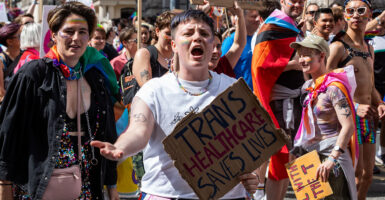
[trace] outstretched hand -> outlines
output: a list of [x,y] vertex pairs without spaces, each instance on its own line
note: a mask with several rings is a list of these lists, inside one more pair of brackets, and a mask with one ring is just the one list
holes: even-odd
[[92,146],[96,147],[100,149],[100,154],[106,158],[110,160],[115,160],[115,161],[119,160],[123,158],[123,151],[115,147],[113,144],[106,142],[98,141],[96,140],[91,142],[91,146]]

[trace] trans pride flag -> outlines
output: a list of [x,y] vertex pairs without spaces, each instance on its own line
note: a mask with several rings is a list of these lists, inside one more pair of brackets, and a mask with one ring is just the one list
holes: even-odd
[[[265,21],[261,28],[257,37],[256,44],[254,49],[251,68],[254,93],[258,98],[262,105],[267,111],[272,119],[276,127],[279,128],[279,125],[269,105],[271,95],[271,91],[277,80],[290,60],[295,50],[289,47],[290,43],[295,42],[300,31],[296,26],[295,21],[283,12],[279,10],[275,10]],[[280,180],[288,177],[284,164],[288,162],[288,150],[286,144],[279,152],[271,157],[269,168],[269,178],[276,180]]]
[[[317,99],[318,94],[326,91],[328,86],[335,86],[339,88],[344,94],[348,101],[353,117],[355,125],[355,111],[352,96],[353,98],[356,87],[356,84],[354,71],[354,67],[351,65],[343,68],[336,69],[316,79],[314,87],[306,89],[309,91],[308,98],[305,102],[307,105],[303,109],[301,123],[295,138],[294,142],[294,146],[300,146],[305,144],[309,141],[315,137],[316,122],[312,110],[312,105],[313,101]],[[355,126],[354,131],[349,143],[350,147],[351,155],[354,167],[356,167],[358,159],[358,146],[357,129]]]
[[276,9],[265,21],[258,34],[252,60],[252,73],[254,93],[267,111],[268,111],[276,126],[279,127],[278,123],[273,114],[269,105],[271,91],[276,81],[287,65],[295,50],[289,47],[290,43],[295,42],[296,38],[300,31],[296,27],[294,20],[281,11]]

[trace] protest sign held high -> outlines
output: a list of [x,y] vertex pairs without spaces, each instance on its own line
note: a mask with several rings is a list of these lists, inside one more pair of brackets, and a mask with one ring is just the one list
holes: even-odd
[[243,79],[240,79],[221,94],[209,105],[199,113],[190,113],[176,126],[174,130],[163,142],[165,150],[175,162],[174,164],[179,171],[181,175],[189,184],[200,199],[218,199],[229,191],[239,183],[238,176],[244,173],[251,172],[256,169],[265,161],[285,144],[287,139],[283,131],[275,127],[267,112],[263,108],[252,93]]
[[322,182],[318,179],[316,181],[316,172],[318,167],[321,163],[318,155],[316,151],[311,152],[306,154],[298,158],[292,162],[287,164],[286,165],[287,170],[291,184],[297,198],[297,199],[301,199],[312,200],[321,199],[330,195],[334,193],[333,192],[329,183],[330,182]]

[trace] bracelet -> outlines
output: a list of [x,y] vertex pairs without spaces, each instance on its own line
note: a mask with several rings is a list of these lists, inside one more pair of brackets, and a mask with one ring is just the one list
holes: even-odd
[[331,155],[329,155],[328,158],[328,160],[334,162],[332,163],[337,164],[338,162],[336,158],[335,158]]
[[382,23],[379,17],[374,18],[377,20],[378,25],[381,25]]
[[377,104],[380,105],[385,105],[385,102],[383,101],[381,101]]

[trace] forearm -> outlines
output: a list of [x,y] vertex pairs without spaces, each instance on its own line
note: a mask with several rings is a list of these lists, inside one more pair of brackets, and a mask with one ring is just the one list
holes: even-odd
[[338,146],[345,151],[347,148],[351,138],[354,131],[354,127],[352,126],[343,126],[342,129],[341,129],[336,142],[335,145],[335,146],[339,145]]
[[0,180],[0,199],[13,199],[12,184],[12,182],[3,180]]
[[243,50],[246,44],[246,32],[247,34],[246,28],[243,11],[241,11],[240,13],[239,11],[238,19],[236,23],[236,26],[234,38],[234,44],[236,45]]
[[119,149],[123,150],[123,160],[130,156],[134,155],[144,149],[148,142],[149,138],[146,137],[145,134],[141,134],[143,133],[143,128],[134,127],[130,126],[118,139],[115,143],[114,146]]
[[33,15],[35,7],[37,3],[37,1],[33,1],[29,8],[28,7],[27,14],[32,14]]
[[297,70],[301,70],[298,62],[296,59],[292,59],[294,60],[289,61],[287,65],[284,70],[284,71]]

